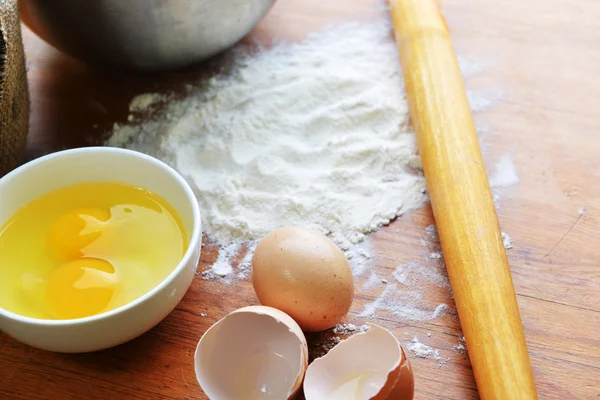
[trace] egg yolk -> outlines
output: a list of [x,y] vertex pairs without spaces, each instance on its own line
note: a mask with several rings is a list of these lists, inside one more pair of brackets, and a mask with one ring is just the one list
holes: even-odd
[[66,213],[60,216],[53,224],[48,234],[47,243],[48,250],[53,257],[63,261],[76,259],[84,256],[82,249],[102,236],[104,227],[111,216],[110,211],[99,208],[81,208]]
[[107,308],[116,292],[118,282],[113,265],[106,260],[95,258],[83,258],[78,260],[67,262],[53,272],[48,282],[46,290],[46,296],[50,312],[56,319],[70,319],[86,317],[100,313]]

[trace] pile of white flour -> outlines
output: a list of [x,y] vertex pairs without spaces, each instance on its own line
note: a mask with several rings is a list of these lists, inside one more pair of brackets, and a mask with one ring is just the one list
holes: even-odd
[[[350,23],[333,26],[310,36],[300,43],[278,45],[272,48],[254,51],[240,45],[231,53],[237,56],[231,71],[193,85],[181,99],[150,93],[139,95],[131,102],[129,124],[115,126],[107,145],[134,149],[162,159],[181,173],[194,189],[201,207],[204,231],[212,241],[223,246],[216,267],[206,273],[221,277],[233,273],[241,279],[247,274],[247,270],[234,271],[229,265],[241,243],[257,241],[274,228],[289,225],[309,226],[329,235],[350,256],[355,276],[361,275],[369,261],[368,245],[356,246],[365,236],[405,212],[422,206],[428,198],[417,152],[416,140],[409,122],[409,113],[396,45],[391,36],[391,26],[385,19],[372,22]],[[461,68],[465,77],[478,73],[478,65],[461,60]],[[468,94],[474,111],[488,102],[476,92]]]
[[[254,54],[241,52],[232,73],[204,82],[181,99],[165,104],[165,111],[146,123],[116,126],[108,145],[135,149],[160,158],[175,168],[192,184],[201,205],[204,230],[213,241],[221,243],[259,239],[274,228],[286,225],[311,226],[325,233],[330,233],[339,246],[345,249],[362,240],[363,236],[408,210],[421,206],[426,200],[426,186],[422,174],[411,167],[419,166],[415,138],[408,123],[409,116],[396,47],[390,36],[390,26],[378,20],[374,23],[353,23],[332,27],[311,36],[297,44],[283,44]],[[140,111],[140,104],[153,105],[158,98],[152,96],[153,102],[133,100],[133,111]]]

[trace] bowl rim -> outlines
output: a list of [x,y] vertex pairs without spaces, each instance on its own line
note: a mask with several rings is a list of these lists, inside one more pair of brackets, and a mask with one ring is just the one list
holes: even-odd
[[187,181],[173,168],[161,160],[144,153],[128,149],[106,146],[89,146],[58,151],[39,157],[20,166],[0,178],[0,182],[12,179],[25,171],[55,159],[66,159],[77,154],[86,153],[119,153],[126,156],[145,160],[166,171],[171,178],[179,184],[192,208],[193,220],[193,231],[186,251],[176,267],[157,285],[143,295],[134,300],[119,307],[99,314],[81,318],[63,320],[45,319],[24,316],[12,312],[0,307],[0,316],[26,324],[42,326],[69,326],[86,324],[109,318],[133,308],[144,302],[169,285],[187,266],[197,245],[201,245],[201,216],[198,201]]

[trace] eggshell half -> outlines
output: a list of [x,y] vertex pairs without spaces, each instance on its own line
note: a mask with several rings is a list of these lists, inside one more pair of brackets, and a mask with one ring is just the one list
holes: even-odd
[[249,306],[232,312],[209,328],[199,341],[195,354],[195,369],[198,382],[210,400],[233,400],[263,395],[268,392],[273,398],[293,399],[299,390],[308,364],[308,350],[306,340],[299,326],[290,316],[274,308],[263,306]]
[[[413,400],[414,394],[414,378],[413,374],[412,367],[409,361],[406,357],[404,350],[402,348],[403,363],[402,361],[399,367],[399,376],[397,381],[395,385],[387,399],[394,400]],[[388,383],[390,382],[388,379]]]
[[306,400],[386,400],[412,400],[414,395],[414,380],[411,367],[400,345],[394,336],[387,330],[377,325],[370,325],[370,329],[365,332],[359,333],[339,343],[324,356],[315,360],[307,369],[303,387]]

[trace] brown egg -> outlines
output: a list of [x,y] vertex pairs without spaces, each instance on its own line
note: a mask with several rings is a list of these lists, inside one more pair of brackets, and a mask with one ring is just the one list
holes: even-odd
[[253,285],[260,302],[264,305],[276,308],[290,315],[304,331],[312,332],[321,331],[335,326],[346,315],[352,304],[354,292],[354,283],[352,273],[345,255],[328,237],[314,230],[300,227],[284,227],[273,231],[263,238],[256,248],[252,261],[252,275]]

